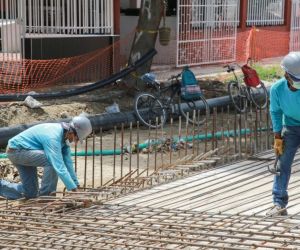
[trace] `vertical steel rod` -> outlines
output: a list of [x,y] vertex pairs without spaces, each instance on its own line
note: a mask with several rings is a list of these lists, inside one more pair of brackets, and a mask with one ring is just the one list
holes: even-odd
[[[200,135],[200,126],[199,122],[200,120],[200,110],[198,110],[197,119],[197,135]],[[199,155],[200,149],[200,139],[198,138],[199,136],[197,138],[197,155]],[[207,113],[206,116],[207,118]]]
[[196,114],[196,110],[193,110],[193,118],[192,122],[193,120],[192,129],[192,154],[195,155],[195,130]]
[[234,141],[234,152],[236,155],[237,151],[237,117],[238,115],[236,109],[234,112],[234,139],[233,137]]
[[156,121],[155,122],[156,126],[155,131],[155,148],[154,155],[155,153],[154,165],[154,169],[156,173],[157,169],[157,152],[158,142],[159,144],[158,139],[158,117],[156,117]]
[[186,136],[185,143],[185,156],[187,156],[188,150],[188,142],[187,138],[188,140],[189,128],[188,130],[189,126],[188,122],[189,118],[189,113],[187,113],[187,116],[185,126],[185,138]]
[[92,137],[93,135],[92,148],[92,153],[93,151],[92,158],[92,188],[96,187],[95,186],[95,182],[94,184],[95,178],[95,133],[93,130]]
[[137,121],[137,141],[136,146],[137,162],[137,167],[136,165],[137,169],[137,175],[139,175],[140,171],[139,156],[140,158],[139,151],[139,131],[140,133],[139,128],[140,128],[139,124],[139,121]]
[[129,126],[130,131],[129,138],[129,171],[131,174],[132,168],[132,147],[133,149],[132,144],[132,122],[130,122],[130,128]]
[[173,140],[174,142],[173,135],[173,117],[171,117],[170,122],[170,144],[169,148],[170,152],[169,157],[169,165],[173,164],[172,163],[172,159],[173,147]]
[[114,132],[113,143],[114,141],[113,146],[113,182],[117,181],[116,180],[116,145],[117,129],[115,125],[114,128]]
[[87,186],[87,156],[88,144],[88,140],[86,137],[85,142],[85,153],[84,168],[84,188],[88,187]]
[[[148,127],[148,143],[147,158],[147,168],[146,175],[149,176],[149,167],[150,163],[149,165],[150,161],[150,152],[154,145],[151,145],[151,129],[152,128]],[[151,120],[149,122],[151,125]]]
[[163,119],[161,116],[161,136],[160,145],[161,143],[160,147],[161,146],[160,150],[161,160],[161,167],[164,167],[164,144],[167,144],[164,142],[167,142],[163,139],[165,138],[164,133],[164,128]]
[[181,118],[183,117],[179,116],[178,127],[178,156],[180,159],[181,155],[181,151],[182,141],[181,143],[182,137],[182,120]]
[[101,126],[100,131],[100,186],[103,186],[103,131]]
[[121,152],[120,159],[121,157],[120,168],[120,176],[122,179],[123,175],[123,167],[124,163],[123,165],[124,157],[123,149],[124,147],[124,123],[122,123],[121,126]]

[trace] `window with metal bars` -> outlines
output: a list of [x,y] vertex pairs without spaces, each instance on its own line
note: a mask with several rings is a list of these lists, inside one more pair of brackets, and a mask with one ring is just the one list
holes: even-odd
[[25,20],[26,30],[26,34],[38,34],[85,35],[100,34],[113,35],[113,1],[101,0],[20,0],[23,6],[23,19]]
[[[193,27],[203,28],[210,27],[220,27],[228,25],[234,25],[238,26],[239,22],[239,12],[240,0],[193,0],[191,5],[192,9],[192,18],[191,22]],[[182,5],[185,6],[187,5]]]
[[257,26],[262,26],[283,25],[284,23],[284,16],[285,0],[248,0],[247,13],[247,25],[250,26],[256,25]]

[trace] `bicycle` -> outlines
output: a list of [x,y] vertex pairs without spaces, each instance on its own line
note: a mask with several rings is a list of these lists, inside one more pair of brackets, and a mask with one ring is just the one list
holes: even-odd
[[167,119],[167,113],[175,113],[176,109],[176,104],[181,115],[190,123],[197,125],[203,124],[206,120],[209,114],[209,106],[203,94],[196,100],[184,100],[181,96],[181,83],[179,79],[182,73],[172,76],[168,79],[169,85],[163,86],[156,80],[154,75],[150,73],[147,73],[140,78],[154,91],[152,92],[141,92],[136,95],[134,101],[134,112],[138,119],[142,124],[151,128],[158,128],[164,125]]
[[[228,92],[231,100],[235,108],[239,113],[243,113],[246,111],[248,102],[253,103],[257,109],[264,109],[267,107],[268,99],[268,92],[264,84],[257,75],[255,70],[249,67],[247,64],[241,67],[237,63],[236,65],[242,69],[244,76],[244,84],[241,84],[235,72],[235,67],[229,64],[224,66],[227,70],[228,73],[232,72],[234,76],[235,80],[228,82]],[[249,75],[248,72],[252,72]]]

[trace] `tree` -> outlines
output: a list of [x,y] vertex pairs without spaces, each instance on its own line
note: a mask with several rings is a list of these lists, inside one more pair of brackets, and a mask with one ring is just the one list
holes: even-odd
[[[164,0],[142,0],[139,19],[138,22],[128,61],[129,64],[133,64],[149,51],[155,48],[156,38],[157,40],[158,31],[162,16],[165,4]],[[139,89],[143,89],[143,85],[139,79],[139,77],[145,73],[150,71],[152,60],[150,60],[142,66],[138,68],[135,72],[128,76],[124,79],[130,87],[136,87]]]

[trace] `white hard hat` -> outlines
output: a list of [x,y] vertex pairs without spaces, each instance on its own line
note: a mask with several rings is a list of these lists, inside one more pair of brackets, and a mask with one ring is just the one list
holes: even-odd
[[290,52],[289,54],[285,56],[281,62],[281,66],[289,75],[293,81],[298,82],[300,81],[300,52]]
[[81,143],[90,133],[91,135],[92,130],[92,126],[90,120],[85,116],[81,115],[73,118],[70,124],[71,127],[75,130],[80,141]]

